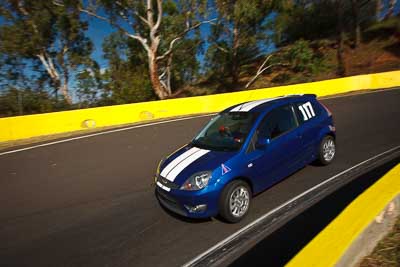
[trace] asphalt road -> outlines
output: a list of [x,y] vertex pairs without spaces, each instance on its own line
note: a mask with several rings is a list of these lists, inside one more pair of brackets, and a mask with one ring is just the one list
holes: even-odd
[[205,117],[150,126],[107,134],[0,156],[0,266],[176,266],[184,263],[268,211],[330,177],[368,158],[400,144],[400,89],[381,92],[323,100],[334,114],[337,131],[338,154],[334,163],[326,167],[308,166],[256,197],[248,217],[238,225],[227,224],[215,219],[196,221],[182,219],[162,210],[154,196],[153,174],[160,159],[188,141],[210,119]]

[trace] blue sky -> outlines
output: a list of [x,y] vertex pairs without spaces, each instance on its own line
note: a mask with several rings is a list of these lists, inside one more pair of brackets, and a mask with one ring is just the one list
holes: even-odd
[[88,37],[92,40],[93,43],[95,48],[93,53],[92,54],[92,58],[97,61],[99,65],[103,68],[107,67],[107,62],[102,56],[103,52],[102,51],[102,43],[105,38],[112,32],[116,30],[112,28],[111,28],[109,24],[105,22],[98,19],[92,18],[88,18],[89,26],[87,33]]

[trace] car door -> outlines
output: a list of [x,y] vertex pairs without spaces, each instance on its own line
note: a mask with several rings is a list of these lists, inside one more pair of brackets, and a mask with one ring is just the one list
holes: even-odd
[[302,134],[302,140],[303,160],[306,164],[314,159],[318,144],[318,135],[321,128],[321,120],[320,116],[321,112],[319,105],[315,104],[315,102],[311,100],[307,100],[303,101],[294,103],[294,107],[299,123]]
[[[259,125],[246,154],[247,166],[252,169],[251,174],[253,178],[253,184],[257,192],[261,191],[277,182],[299,168],[301,164],[301,134],[298,128],[298,122],[292,105],[285,105],[276,108],[267,114]],[[263,147],[257,147],[257,143],[261,140],[265,140],[268,139],[270,143]]]

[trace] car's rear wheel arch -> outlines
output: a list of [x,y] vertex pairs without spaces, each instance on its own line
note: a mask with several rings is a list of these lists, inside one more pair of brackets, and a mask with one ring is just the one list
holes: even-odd
[[331,129],[323,128],[319,133],[318,137],[317,141],[318,139],[318,144],[327,136],[331,136],[336,142],[336,133],[330,130]]

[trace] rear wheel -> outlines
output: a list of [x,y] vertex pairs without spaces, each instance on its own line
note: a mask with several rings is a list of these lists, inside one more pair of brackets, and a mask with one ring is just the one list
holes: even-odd
[[335,139],[331,136],[329,135],[324,137],[319,146],[318,156],[318,160],[322,165],[326,165],[330,164],[333,160],[336,154],[336,144]]
[[251,190],[248,184],[241,180],[235,180],[227,185],[223,190],[221,194],[219,205],[220,214],[227,222],[234,223],[238,222],[246,216],[248,212],[250,206],[251,200]]

